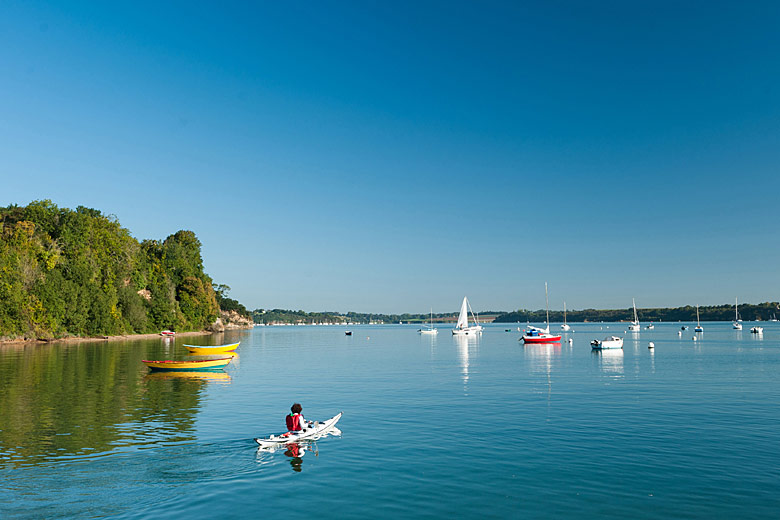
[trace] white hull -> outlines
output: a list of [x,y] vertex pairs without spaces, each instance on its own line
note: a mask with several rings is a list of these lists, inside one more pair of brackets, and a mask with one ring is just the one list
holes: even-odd
[[567,324],[563,324],[562,326],[561,324],[561,329],[564,331],[568,331],[572,328]]
[[629,324],[628,330],[632,332],[638,332],[641,330],[641,326],[638,324],[631,324],[630,326]]
[[314,425],[299,433],[285,435],[287,434],[272,435],[267,438],[255,438],[255,440],[261,448],[265,448],[277,445],[307,440],[315,440],[332,432],[338,430],[334,427],[341,417],[343,413],[340,413],[328,420]]
[[623,349],[623,339],[616,337],[612,337],[610,338],[606,338],[603,340],[594,340],[591,344],[592,348],[597,350],[616,349]]
[[483,326],[473,326],[469,327],[460,329],[453,329],[452,332],[453,335],[476,335],[481,334],[483,330]]
[[737,322],[734,322],[733,325],[733,329],[738,330],[742,330],[742,324]]
[[434,335],[438,334],[438,330],[436,329],[421,329],[419,332],[424,335]]
[[763,328],[761,327],[754,327],[752,328],[751,329],[751,333],[758,334],[763,334]]

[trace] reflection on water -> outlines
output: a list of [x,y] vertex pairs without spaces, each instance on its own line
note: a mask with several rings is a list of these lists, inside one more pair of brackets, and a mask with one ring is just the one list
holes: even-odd
[[221,370],[216,371],[150,371],[144,378],[145,381],[163,380],[184,379],[218,382],[218,383],[229,384],[231,381],[231,377],[228,373]]
[[529,362],[532,372],[544,376],[546,381],[546,392],[549,400],[552,394],[552,378],[553,360],[561,355],[561,343],[528,343],[523,346],[525,357]]
[[287,443],[283,443],[267,446],[261,446],[257,448],[256,456],[258,464],[264,465],[270,463],[270,458],[280,453],[291,459],[290,464],[294,472],[302,472],[303,457],[310,451],[315,457],[319,457],[319,447],[317,441],[325,437],[332,436],[341,436],[342,432],[339,428],[334,427],[319,437],[308,440]]
[[623,365],[624,353],[623,349],[592,349],[592,356],[597,360],[601,370],[606,375],[618,378],[622,378],[624,374],[624,367]]
[[459,362],[461,369],[461,376],[464,394],[468,396],[469,369],[470,365],[470,358],[475,358],[478,354],[479,341],[480,335],[472,336],[452,335],[453,340],[455,341],[458,353]]
[[[166,352],[177,348],[169,342],[155,339],[121,343],[63,343],[43,345],[26,345],[22,348],[0,348],[0,464],[21,465],[84,457],[121,450],[125,447],[173,440],[177,442],[194,438],[195,417],[200,407],[201,393],[209,378],[170,375],[160,376],[149,374],[141,359],[151,356],[164,356]],[[223,381],[229,381],[229,375],[224,373],[209,375]]]

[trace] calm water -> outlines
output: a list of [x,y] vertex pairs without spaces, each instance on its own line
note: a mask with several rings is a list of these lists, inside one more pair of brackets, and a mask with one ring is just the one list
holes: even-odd
[[[134,341],[0,348],[0,518],[287,518],[292,510],[328,518],[670,518],[777,518],[780,502],[780,323],[766,323],[763,337],[732,330],[729,323],[707,323],[700,341],[693,342],[691,329],[678,338],[679,324],[661,324],[636,336],[624,333],[625,324],[573,324],[572,344],[523,346],[515,326],[491,325],[478,341],[457,340],[443,327],[437,337],[420,337],[415,326],[355,326],[350,338],[338,327],[267,327],[223,336]],[[257,453],[252,437],[284,430],[284,417],[293,401],[301,402],[308,419],[323,419],[343,410],[342,436],[324,438],[297,460],[282,452]],[[186,358],[182,343],[216,344],[241,339],[240,355],[221,378],[149,375],[140,358]],[[614,332],[626,338],[624,351],[593,353],[588,341]]]

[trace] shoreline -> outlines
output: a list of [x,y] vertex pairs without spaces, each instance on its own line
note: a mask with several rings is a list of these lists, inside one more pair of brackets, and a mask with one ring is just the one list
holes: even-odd
[[[22,339],[4,340],[0,339],[0,346],[9,345],[45,344],[56,343],[95,342],[100,342],[123,341],[141,339],[166,338],[159,333],[150,333],[146,334],[136,334],[109,336],[83,337],[74,336],[63,338],[58,338],[49,340],[31,339]],[[203,335],[220,334],[215,332],[205,331],[199,331],[177,332],[173,339],[180,336],[198,336]]]

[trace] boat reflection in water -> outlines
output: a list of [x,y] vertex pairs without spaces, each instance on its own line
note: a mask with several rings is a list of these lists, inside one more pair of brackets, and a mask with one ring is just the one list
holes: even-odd
[[146,381],[167,380],[197,380],[215,382],[226,384],[231,383],[231,377],[227,372],[221,371],[155,371],[146,374],[144,378]]
[[302,468],[303,458],[307,452],[312,452],[315,456],[319,456],[319,452],[317,440],[327,436],[341,436],[342,432],[337,427],[333,427],[323,434],[310,440],[286,443],[281,443],[268,446],[260,446],[257,450],[257,460],[259,464],[267,464],[276,453],[281,453],[285,456],[290,458],[290,464],[294,472],[301,472]]
[[528,343],[524,344],[523,348],[525,356],[529,361],[529,365],[533,373],[542,375],[545,379],[545,390],[537,390],[538,393],[546,393],[549,399],[552,393],[552,382],[553,360],[560,357],[561,351],[561,345],[558,341],[553,343]]
[[623,349],[604,349],[606,350],[593,349],[591,352],[595,359],[597,359],[601,370],[604,374],[613,377],[622,378],[624,374],[623,359],[624,353]]
[[469,372],[471,363],[471,359],[476,357],[478,353],[479,341],[480,335],[455,335],[452,336],[457,348],[459,362],[461,369],[461,377],[463,385],[464,395],[468,395]]

